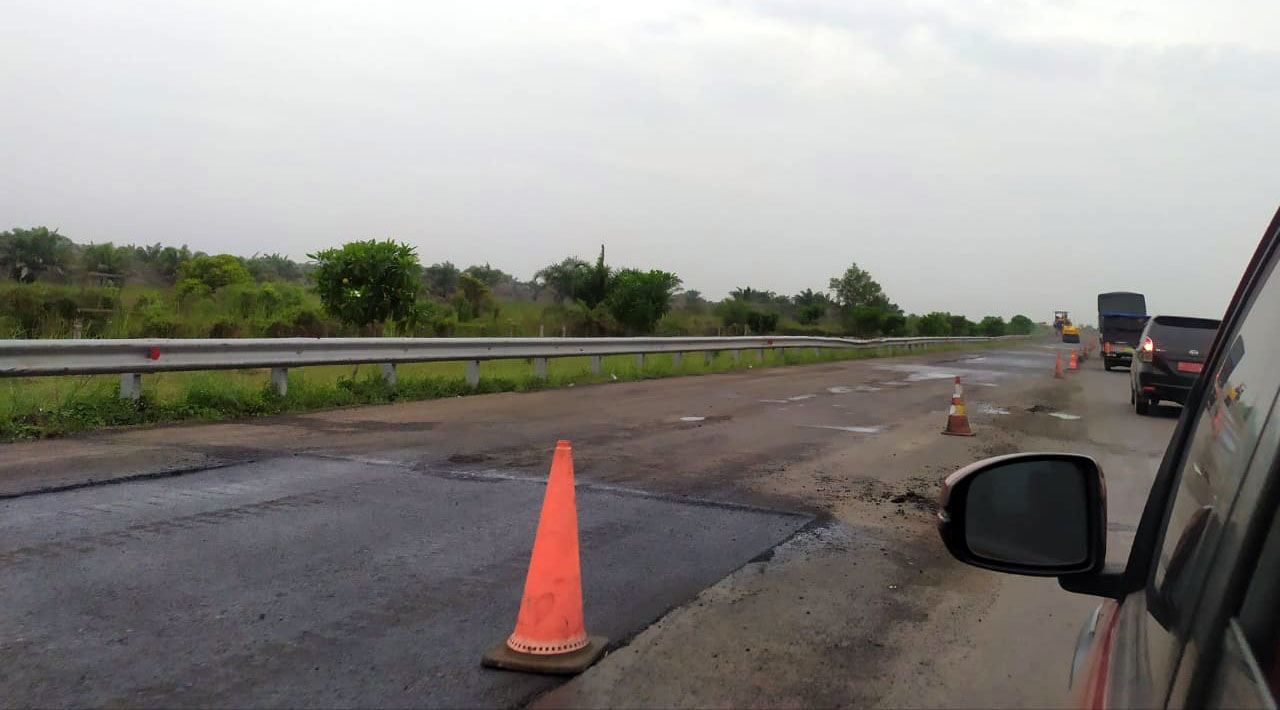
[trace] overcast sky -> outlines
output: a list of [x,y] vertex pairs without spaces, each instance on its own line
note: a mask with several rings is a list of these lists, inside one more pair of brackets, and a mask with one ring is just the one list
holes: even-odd
[[416,245],[424,262],[490,263],[523,278],[570,253],[590,258],[605,242],[612,264],[669,269],[712,298],[740,285],[789,293],[825,284],[854,260],[870,271],[904,310],[1049,317],[1059,307],[1095,321],[1094,294],[1109,290],[1142,290],[1153,312],[1219,316],[1280,198],[1280,3],[1270,0],[1213,1],[807,0],[731,2],[328,1],[0,0],[0,228],[46,224],[79,241],[183,244],[208,252],[304,254],[356,238],[393,237]]

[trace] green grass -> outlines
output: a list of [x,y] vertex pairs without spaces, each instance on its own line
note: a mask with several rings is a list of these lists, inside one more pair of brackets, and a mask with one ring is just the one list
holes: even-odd
[[[288,394],[280,398],[269,388],[269,370],[163,373],[144,376],[142,397],[136,402],[118,399],[119,377],[109,375],[0,379],[0,440],[50,437],[110,426],[196,420],[226,420],[348,406],[428,399],[482,393],[524,391],[608,382],[724,372],[755,367],[769,367],[878,357],[876,350],[820,350],[816,356],[809,348],[791,348],[783,356],[769,348],[762,362],[757,362],[754,351],[743,351],[737,362],[727,350],[706,364],[702,353],[686,353],[677,367],[669,354],[647,356],[643,370],[637,368],[633,356],[610,356],[603,359],[600,376],[591,374],[589,357],[549,359],[547,380],[535,378],[533,365],[525,360],[498,360],[481,362],[479,386],[472,388],[465,381],[465,365],[461,362],[400,364],[397,385],[393,390],[382,381],[379,366],[317,366],[290,370]],[[935,346],[929,352],[990,347],[998,343]],[[901,347],[894,354],[906,353]]]

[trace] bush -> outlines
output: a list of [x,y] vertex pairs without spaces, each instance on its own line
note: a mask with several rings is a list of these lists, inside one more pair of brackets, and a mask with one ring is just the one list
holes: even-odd
[[231,254],[222,254],[214,256],[199,255],[183,263],[178,269],[177,274],[181,290],[181,282],[193,281],[201,283],[211,292],[232,284],[252,281],[252,277],[240,259]]
[[609,312],[617,322],[631,332],[642,333],[652,333],[657,322],[669,311],[671,299],[681,280],[673,274],[659,270],[642,271],[633,269],[624,269],[615,276],[604,302]]
[[1006,324],[1002,317],[994,316],[987,316],[977,325],[976,330],[982,335],[990,337],[996,337],[1006,335]]
[[1015,335],[1027,335],[1032,333],[1034,328],[1034,324],[1029,317],[1019,314],[1011,318],[1008,325],[1008,333]]
[[776,330],[779,319],[779,315],[774,312],[765,312],[753,310],[747,314],[747,324],[753,333],[771,333]]
[[920,336],[929,337],[943,337],[951,334],[951,318],[950,314],[941,312],[932,312],[920,318],[917,325],[918,332]]
[[149,304],[134,310],[141,320],[138,332],[139,337],[160,338],[172,338],[178,336],[179,322],[177,316],[165,306],[161,304]]
[[419,288],[418,274],[420,269],[414,247],[391,240],[380,241],[369,240],[349,243],[340,248],[324,250],[308,256],[318,263],[315,275],[316,285],[326,311],[343,322],[362,328],[391,321],[408,328],[417,320],[419,313],[416,302]]
[[211,325],[208,333],[208,337],[221,339],[241,337],[242,332],[239,325],[229,320],[219,320]]

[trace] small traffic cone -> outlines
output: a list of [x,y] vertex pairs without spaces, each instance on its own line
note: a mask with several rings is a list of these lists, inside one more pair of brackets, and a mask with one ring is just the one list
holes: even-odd
[[482,658],[482,665],[503,669],[562,675],[573,675],[581,672],[601,657],[607,643],[604,637],[586,635],[584,625],[572,452],[570,442],[561,440],[557,443],[528,570],[520,609],[514,631],[506,640],[488,649]]
[[1077,354],[1075,350],[1071,350],[1068,365],[1068,371],[1076,371],[1078,368]]
[[1055,366],[1054,377],[1057,379],[1063,379],[1065,376],[1063,368],[1061,355],[1059,351],[1055,356]]
[[962,436],[975,436],[970,428],[963,399],[960,377],[955,376],[955,387],[947,421],[946,429],[941,432],[944,434]]

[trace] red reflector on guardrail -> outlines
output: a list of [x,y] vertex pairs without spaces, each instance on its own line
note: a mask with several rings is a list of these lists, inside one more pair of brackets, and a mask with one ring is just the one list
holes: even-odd
[[160,356],[160,351],[158,347],[153,347],[149,349],[148,354],[149,359],[154,360],[158,360]]

